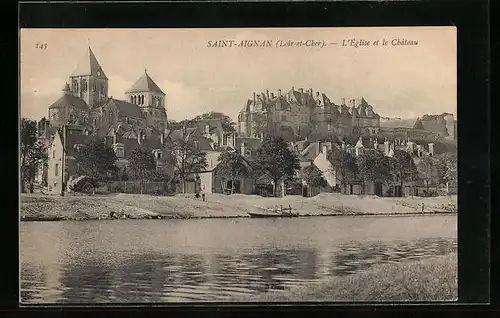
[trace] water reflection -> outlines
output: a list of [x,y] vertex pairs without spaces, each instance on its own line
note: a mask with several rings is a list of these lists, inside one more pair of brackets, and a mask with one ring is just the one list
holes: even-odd
[[[86,243],[84,238],[60,252],[56,259],[37,258],[32,250],[26,250],[21,262],[21,302],[28,303],[147,303],[233,300],[237,296],[276,290],[281,290],[334,276],[348,275],[368,268],[376,264],[447,254],[457,250],[456,237],[438,237],[376,241],[364,239],[348,240],[321,239],[304,242],[299,240],[280,243],[270,235],[269,244],[251,244],[220,248],[213,246],[203,246],[175,248],[167,243],[159,248],[150,248],[143,242],[137,241],[137,246],[130,250],[118,245],[103,246],[98,244]],[[89,237],[96,237],[91,232]]]
[[363,242],[353,241],[339,244],[339,249],[336,253],[333,260],[334,266],[331,271],[333,276],[343,276],[367,269],[374,264],[379,264],[393,262],[399,262],[405,260],[413,260],[440,255],[445,255],[456,251],[457,247],[457,239],[435,238],[430,239],[428,238],[408,242],[404,241],[396,241],[389,244],[385,242]]

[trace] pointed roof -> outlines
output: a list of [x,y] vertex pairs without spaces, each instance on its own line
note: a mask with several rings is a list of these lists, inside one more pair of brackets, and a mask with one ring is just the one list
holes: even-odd
[[144,73],[126,92],[127,93],[152,92],[160,93],[161,94],[165,95],[165,94],[147,73],[146,69]]
[[94,54],[89,46],[87,51],[84,57],[75,70],[70,76],[86,76],[90,75],[107,79],[107,78],[102,69]]
[[420,118],[417,118],[415,122],[413,127],[414,129],[425,130],[425,129]]

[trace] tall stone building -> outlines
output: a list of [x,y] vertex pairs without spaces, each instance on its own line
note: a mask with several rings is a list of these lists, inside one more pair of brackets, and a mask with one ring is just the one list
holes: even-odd
[[110,129],[120,124],[137,134],[149,135],[154,132],[158,135],[163,133],[167,127],[167,118],[165,106],[165,94],[146,72],[125,92],[126,100],[119,100],[108,96],[109,81],[91,48],[89,47],[84,57],[75,70],[69,77],[69,82],[63,86],[61,97],[49,107],[49,116],[50,126],[58,128],[64,125],[72,125],[75,130],[79,127],[83,134],[106,136]]
[[248,99],[238,117],[238,136],[260,138],[266,133],[282,135],[286,140],[294,140],[313,135],[319,138],[326,137],[330,135],[347,135],[356,130],[361,133],[378,134],[380,116],[374,112],[373,107],[367,103],[364,98],[349,100],[348,105],[343,98],[340,104],[336,104],[325,94],[321,92],[315,92],[311,89],[305,91],[300,87],[297,91],[293,86],[292,89],[284,94],[279,89],[276,94],[267,92],[258,94],[254,93],[252,99]]

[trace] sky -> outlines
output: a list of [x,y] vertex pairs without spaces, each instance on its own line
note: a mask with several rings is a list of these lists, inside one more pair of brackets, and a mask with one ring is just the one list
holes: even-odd
[[[428,114],[453,113],[457,118],[456,27],[401,27],[391,28],[356,28],[171,29],[22,29],[20,36],[20,109],[22,117],[38,119],[47,115],[49,106],[62,95],[62,88],[86,53],[89,44],[109,81],[109,95],[116,99],[125,99],[125,91],[146,71],[166,94],[166,107],[168,119],[181,120],[214,110],[225,113],[234,119],[253,93],[287,91],[293,88],[323,92],[338,105],[342,98],[348,99],[364,97],[382,117],[412,118]],[[209,47],[208,41],[214,41],[233,40],[236,45],[243,40],[270,41],[272,47]],[[417,41],[418,45],[391,45],[398,40]],[[276,46],[289,40],[295,43],[303,41],[303,46]],[[352,46],[350,40],[370,41],[369,45]],[[306,46],[311,40],[322,45]]]

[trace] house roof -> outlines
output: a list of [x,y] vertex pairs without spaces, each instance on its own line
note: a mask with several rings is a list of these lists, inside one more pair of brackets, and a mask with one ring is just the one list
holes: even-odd
[[68,107],[73,107],[85,110],[88,110],[88,107],[85,101],[82,99],[69,94],[65,94],[62,96],[50,106],[49,105],[49,109],[64,108],[70,106]]
[[90,47],[89,47],[84,57],[78,65],[77,67],[71,75],[72,76],[93,76],[100,77],[106,79],[107,78],[102,69]]
[[[141,110],[137,105],[121,100],[114,99],[109,97],[107,105],[108,104],[114,104],[118,110],[118,116],[121,117],[129,117],[144,118],[143,114]],[[106,107],[106,105],[103,106]]]
[[[419,118],[404,119],[398,118],[381,118],[380,123],[380,127],[385,128],[415,128],[416,123],[418,127]],[[421,128],[417,128],[415,129],[419,129]]]
[[206,126],[208,125],[209,127],[209,132],[216,132],[223,133],[223,129],[222,122],[220,119],[202,119],[197,122],[197,127],[196,127],[199,133],[205,133]]
[[245,142],[245,145],[246,149],[255,150],[257,150],[260,146],[262,142],[261,141],[259,138],[245,137],[236,137],[236,141],[235,143],[236,149],[240,149],[242,141],[243,142]]
[[159,93],[163,95],[165,95],[165,94],[158,86],[154,81],[147,73],[145,70],[145,73],[125,92],[128,93],[150,92],[152,92]]

